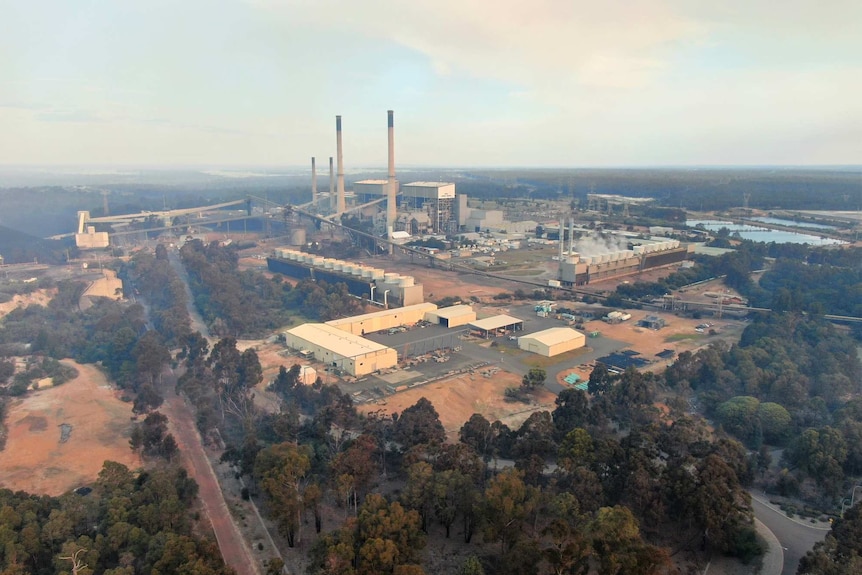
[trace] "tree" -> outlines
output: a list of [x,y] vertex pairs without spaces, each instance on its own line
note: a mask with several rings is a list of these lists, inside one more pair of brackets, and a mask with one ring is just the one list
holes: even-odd
[[459,569],[457,575],[485,575],[485,572],[480,561],[475,555],[470,555],[464,562]]
[[521,384],[522,388],[528,391],[532,391],[543,386],[546,380],[547,375],[545,369],[536,367],[537,368],[531,368],[528,373],[523,376]]
[[521,472],[514,469],[507,469],[490,480],[484,492],[482,503],[482,515],[485,527],[484,532],[487,541],[499,541],[501,545],[501,553],[511,550],[521,535],[522,524],[529,514],[535,504],[535,491],[524,483]]
[[376,459],[375,454],[376,442],[374,438],[366,434],[362,434],[353,440],[347,448],[336,456],[331,465],[332,475],[335,481],[337,490],[349,508],[352,499],[354,509],[358,509],[358,503],[361,493],[365,491],[377,473]]
[[259,453],[255,463],[255,474],[262,488],[270,499],[273,511],[281,533],[287,540],[289,546],[293,547],[300,539],[302,516],[305,506],[303,501],[304,479],[310,468],[309,450],[292,443],[281,443],[264,449]]
[[445,432],[436,410],[431,402],[423,396],[414,405],[407,408],[398,418],[394,426],[394,439],[406,450],[416,445],[425,444],[438,444],[445,441]]
[[490,422],[480,414],[474,413],[466,423],[461,428],[459,434],[459,438],[461,442],[473,448],[486,461],[490,460],[493,444],[493,432]]
[[835,520],[830,531],[826,536],[824,540],[815,544],[814,548],[801,559],[797,573],[801,575],[854,575],[861,572],[862,568],[862,505],[857,504],[847,510],[843,516]]
[[605,364],[597,362],[595,367],[591,373],[588,382],[588,391],[590,395],[599,396],[605,394],[610,388],[612,378]]
[[400,565],[406,565],[414,563],[425,543],[425,537],[420,528],[420,520],[417,511],[407,511],[398,502],[390,503],[379,494],[369,494],[359,511],[357,519],[358,534],[357,541],[359,547],[357,573],[371,575],[382,573],[394,573],[395,568]]

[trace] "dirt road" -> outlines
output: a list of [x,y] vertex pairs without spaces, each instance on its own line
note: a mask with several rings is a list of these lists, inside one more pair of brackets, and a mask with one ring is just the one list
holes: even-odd
[[194,424],[195,416],[183,398],[170,391],[166,393],[165,401],[160,410],[169,418],[169,428],[177,442],[186,468],[199,485],[199,497],[210,521],[225,563],[236,571],[237,575],[261,575],[257,564],[232,518],[215,475],[202,445],[201,438]]

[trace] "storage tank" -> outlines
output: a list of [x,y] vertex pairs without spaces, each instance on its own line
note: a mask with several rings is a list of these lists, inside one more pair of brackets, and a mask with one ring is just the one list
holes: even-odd
[[312,265],[313,265],[318,268],[323,266],[324,262],[324,258],[319,256],[316,256],[312,258]]
[[392,284],[396,283],[396,281],[400,276],[400,274],[391,272],[386,272],[388,273],[384,273],[384,282]]
[[585,263],[583,264],[591,265],[592,263],[592,258],[590,257],[581,257],[580,259],[580,263]]
[[290,244],[295,246],[304,245],[306,242],[306,232],[305,228],[294,228],[290,234]]
[[410,287],[414,285],[414,278],[411,276],[401,276],[398,280],[397,286],[402,287]]
[[633,246],[633,253],[639,255],[644,254],[645,252],[645,247],[642,245],[635,245],[637,246]]
[[363,266],[360,271],[359,275],[363,278],[371,279],[372,275],[373,268],[365,266]]
[[372,271],[372,279],[376,280],[380,280],[384,278],[384,270],[379,268],[373,268]]
[[678,248],[680,244],[679,240],[672,240],[672,246],[674,249]]
[[334,265],[335,260],[331,258],[324,258],[323,263],[324,270],[325,269],[327,269],[332,270]]
[[332,262],[332,270],[335,271],[342,272],[344,269],[344,264],[341,260],[336,260]]
[[358,276],[361,275],[362,266],[360,265],[349,263],[344,263],[343,269],[345,273]]

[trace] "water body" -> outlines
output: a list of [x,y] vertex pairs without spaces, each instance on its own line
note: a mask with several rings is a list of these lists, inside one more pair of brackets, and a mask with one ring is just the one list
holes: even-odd
[[797,221],[768,217],[754,217],[748,219],[765,223],[770,224],[783,225],[781,226],[804,228],[829,230],[834,228],[834,226],[808,222],[795,222]]
[[843,244],[843,241],[813,235],[794,232],[776,230],[750,225],[735,224],[731,222],[718,220],[687,220],[686,225],[690,227],[701,227],[709,231],[715,232],[726,227],[734,238],[737,234],[740,238],[757,242],[768,243],[772,242],[780,244],[785,243],[806,244],[819,246]]

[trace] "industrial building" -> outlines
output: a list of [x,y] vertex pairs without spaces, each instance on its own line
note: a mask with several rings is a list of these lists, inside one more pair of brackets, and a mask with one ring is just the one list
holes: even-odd
[[572,350],[581,348],[585,346],[586,339],[584,334],[567,327],[554,327],[527,335],[518,338],[518,348],[547,357],[552,357]]
[[475,312],[470,305],[460,304],[427,312],[425,319],[432,323],[441,325],[450,328],[466,325],[476,320],[477,316]]
[[434,313],[437,309],[437,305],[432,303],[421,303],[408,306],[380,311],[371,313],[328,321],[325,325],[356,335],[363,335],[404,325],[412,325],[426,318],[428,314]]
[[266,259],[269,271],[297,279],[311,279],[315,281],[325,281],[331,284],[344,283],[352,295],[380,303],[387,308],[391,306],[398,307],[424,303],[424,290],[422,284],[416,284],[413,276],[404,276],[352,262],[319,256],[291,249],[284,248],[274,250],[273,255]]
[[[454,183],[436,182],[414,182],[401,186],[401,201],[404,211],[411,212],[423,212],[427,214],[430,221],[429,225],[431,233],[454,233],[458,231],[458,221],[454,210],[456,193]],[[408,231],[411,231],[405,228],[399,228]]]
[[498,336],[510,331],[519,331],[523,329],[523,320],[510,316],[501,314],[487,318],[470,322],[469,325],[472,329],[477,331],[485,338]]
[[397,355],[396,350],[329,325],[317,323],[307,323],[288,330],[284,334],[288,348],[299,351],[310,352],[316,360],[328,366],[341,370],[350,375],[358,377],[372,373],[378,370],[397,366]]

